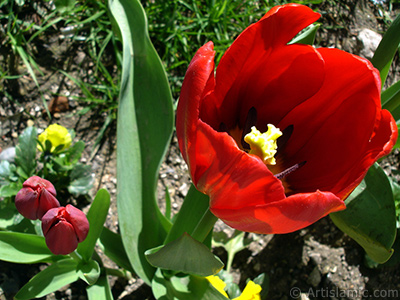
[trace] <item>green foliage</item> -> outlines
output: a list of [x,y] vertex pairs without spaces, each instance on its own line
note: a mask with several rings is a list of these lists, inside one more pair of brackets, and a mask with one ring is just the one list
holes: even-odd
[[109,284],[108,280],[106,276],[100,276],[95,285],[88,286],[86,289],[89,300],[113,300],[113,298]]
[[86,238],[83,242],[79,244],[77,251],[82,257],[83,261],[89,261],[93,254],[96,243],[102,232],[105,223],[109,208],[110,204],[110,196],[108,192],[104,189],[100,189],[97,193],[95,198],[93,201],[87,214],[87,218],[89,222],[90,226],[90,230]]
[[27,300],[42,297],[52,292],[56,291],[66,285],[74,282],[79,279],[79,273],[78,262],[70,258],[66,258],[55,263],[49,266],[45,269],[33,277],[28,283],[23,286],[15,296],[15,299],[20,300]]
[[149,285],[154,274],[155,270],[147,261],[144,255],[144,251],[162,244],[168,227],[168,221],[161,213],[157,205],[155,193],[159,167],[170,139],[173,127],[173,111],[170,90],[162,64],[148,37],[146,17],[139,1],[116,1],[110,1],[110,8],[117,24],[123,43],[123,58],[121,88],[119,107],[117,145],[117,154],[118,206],[119,224],[124,245],[131,263],[135,271]]
[[51,261],[53,255],[47,247],[44,238],[36,235],[21,233],[0,231],[0,260],[17,263],[22,263],[29,264],[46,261]]
[[120,267],[133,273],[134,272],[130,263],[126,252],[123,245],[121,236],[118,234],[113,232],[107,228],[103,228],[100,238],[97,242],[100,247],[106,256],[110,258]]
[[173,276],[165,276],[159,268],[152,279],[152,290],[155,298],[161,300],[167,299],[170,300],[192,300],[196,299],[209,300],[226,300],[227,298],[220,293],[210,284],[206,278],[191,275]]
[[149,28],[150,36],[161,58],[165,64],[172,90],[173,96],[177,100],[186,69],[194,54],[197,49],[208,41],[212,40],[215,45],[216,55],[218,62],[224,52],[230,45],[235,37],[251,24],[259,20],[266,12],[268,8],[267,1],[217,1],[213,0],[203,1],[176,1],[169,1],[153,2],[145,1],[143,2],[149,21]]
[[380,76],[382,81],[382,85],[384,84],[387,76],[395,54],[398,50],[400,42],[400,36],[398,33],[400,30],[400,15],[398,15],[386,32],[383,38],[375,52],[375,53],[371,61],[376,68],[380,71]]
[[362,183],[356,188],[346,201],[347,210],[330,214],[331,218],[336,225],[361,245],[372,259],[378,263],[383,263],[387,261],[393,253],[392,247],[396,236],[396,215],[391,186],[387,176],[379,166],[376,164],[371,167]]
[[[0,190],[1,196],[6,197],[11,197],[16,195],[25,180],[31,176],[37,175],[52,182],[57,190],[70,193],[75,196],[84,195],[88,193],[92,186],[93,180],[91,173],[91,167],[88,165],[84,165],[78,162],[81,156],[85,146],[83,142],[79,141],[72,146],[64,150],[51,152],[47,151],[41,153],[38,161],[42,164],[37,164],[38,143],[37,138],[37,129],[34,127],[27,127],[19,137],[19,142],[16,149],[15,165],[7,162],[0,162],[0,181],[4,182]],[[47,140],[48,146],[44,146],[46,150],[51,148],[51,142]]]
[[215,256],[211,253],[208,247],[193,238],[189,235],[185,233],[179,238],[163,246],[146,251],[145,255],[149,262],[154,266],[162,269],[180,272],[187,274],[202,276],[207,276],[214,275],[222,269],[223,263]]
[[237,253],[244,249],[249,245],[251,241],[249,239],[245,239],[245,232],[235,231],[234,235],[229,239],[225,232],[221,231],[214,235],[214,240],[213,245],[217,247],[222,247],[226,250],[228,255],[226,271],[229,272],[231,268],[234,257]]
[[[101,237],[105,255],[112,254],[111,257],[117,257],[116,262],[121,262],[127,254],[124,252],[120,236],[104,228],[104,225],[110,203],[110,197],[107,191],[103,190],[99,190],[88,212],[87,217],[89,221],[90,227],[89,233],[86,239],[78,245],[77,251],[65,256],[57,255],[52,254],[46,245],[44,237],[36,234],[30,234],[8,231],[0,231],[0,259],[8,262],[29,264],[41,262],[51,263],[48,267],[36,275],[24,286],[20,290],[16,296],[16,299],[27,299],[38,298],[55,291],[68,284],[80,279],[86,282],[90,287],[87,288],[88,294],[91,299],[112,299],[110,288],[106,278],[103,274],[109,273],[122,275],[126,273],[122,271],[111,269],[107,271],[103,266],[101,260],[95,250],[96,241]],[[129,261],[125,257],[126,264],[129,269]],[[102,236],[103,228],[107,234]]]
[[17,173],[25,180],[34,175],[36,168],[37,160],[36,162],[37,136],[37,129],[34,127],[27,127],[22,133],[19,137],[19,143],[16,147],[16,155],[15,160],[17,167]]
[[99,278],[101,270],[99,265],[96,261],[92,260],[87,260],[89,261],[82,261],[78,266],[78,276],[89,285],[92,285],[96,283]]

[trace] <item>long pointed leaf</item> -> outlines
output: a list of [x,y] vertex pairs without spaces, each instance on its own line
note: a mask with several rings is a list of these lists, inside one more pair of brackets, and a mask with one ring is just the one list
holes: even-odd
[[22,287],[15,297],[16,300],[25,300],[42,297],[61,288],[66,285],[76,281],[79,279],[77,268],[78,263],[74,260],[70,258],[68,258],[57,262],[51,265],[36,275],[26,284]]
[[46,245],[44,237],[39,236],[30,234],[13,232],[0,232],[0,260],[16,263],[23,263],[27,264],[31,263],[35,263],[43,261],[51,261],[54,255],[50,251]]
[[83,242],[79,244],[77,251],[81,254],[83,259],[87,262],[92,256],[96,242],[100,236],[104,227],[104,223],[106,219],[110,204],[110,196],[106,189],[100,189],[97,193],[95,198],[92,203],[88,213],[87,212],[87,217],[90,225],[90,229],[87,238]]
[[171,95],[165,73],[160,60],[152,45],[147,33],[147,22],[144,11],[139,1],[135,0],[109,0],[111,11],[119,27],[123,42],[123,70],[122,74],[117,131],[117,152],[118,206],[119,222],[123,243],[135,272],[149,285],[156,270],[146,261],[144,254],[146,250],[162,244],[166,234],[168,222],[160,212],[156,200],[156,185],[159,167],[172,133],[173,125],[173,112]]
[[381,96],[382,100],[382,108],[389,110],[397,122],[400,120],[400,81],[398,81],[398,82],[394,84],[384,91],[383,91]]
[[380,75],[381,79],[383,85],[385,81],[391,65],[394,56],[399,47],[400,41],[400,13],[395,20],[394,20],[389,28],[383,37],[383,38],[375,52],[375,53],[371,61],[376,68],[380,71]]

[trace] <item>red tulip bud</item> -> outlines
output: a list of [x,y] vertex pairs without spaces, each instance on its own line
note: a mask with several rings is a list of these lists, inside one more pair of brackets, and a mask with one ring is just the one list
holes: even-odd
[[51,252],[57,255],[65,255],[74,251],[77,247],[78,243],[83,241],[87,236],[89,229],[89,223],[84,213],[80,210],[69,204],[65,207],[52,208],[42,217],[42,230],[45,237],[46,243]]
[[26,180],[23,184],[23,188],[17,194],[15,199],[15,203],[16,207],[20,214],[27,218],[32,220],[41,219],[42,217],[49,209],[60,206],[59,201],[55,198],[56,194],[56,191],[52,183],[47,180],[41,178],[37,176],[32,176]]

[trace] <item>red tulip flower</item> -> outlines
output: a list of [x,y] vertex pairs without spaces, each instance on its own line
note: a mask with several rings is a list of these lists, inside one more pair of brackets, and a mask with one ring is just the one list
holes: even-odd
[[231,227],[244,231],[260,233],[287,233],[306,227],[330,213],[345,209],[344,200],[361,181],[372,164],[390,152],[397,138],[397,129],[394,119],[388,111],[381,109],[380,98],[381,83],[378,71],[366,60],[337,49],[317,48],[300,44],[288,44],[298,32],[317,20],[321,16],[307,7],[295,4],[290,4],[272,8],[260,21],[248,27],[234,42],[222,58],[214,75],[214,57],[213,44],[209,42],[198,50],[188,68],[183,84],[177,111],[177,134],[181,152],[188,165],[196,189],[210,196],[210,211]]
[[79,242],[82,242],[87,236],[89,229],[89,223],[84,213],[80,210],[69,204],[65,207],[60,207],[51,209],[42,217],[42,230],[45,237],[46,243],[51,252],[57,255],[65,255],[74,251],[77,247]]
[[32,220],[41,219],[42,217],[49,209],[60,206],[59,202],[56,198],[56,191],[52,183],[47,180],[41,178],[37,176],[32,176],[26,180],[23,184],[23,188],[17,194],[15,199],[15,203],[16,207],[20,214],[27,218]]

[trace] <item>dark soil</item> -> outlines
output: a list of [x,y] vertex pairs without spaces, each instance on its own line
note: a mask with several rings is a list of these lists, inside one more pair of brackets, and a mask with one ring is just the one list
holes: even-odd
[[[252,279],[264,272],[269,276],[270,284],[268,299],[400,299],[400,267],[369,269],[364,262],[364,250],[355,242],[335,227],[328,217],[307,228],[291,234],[268,236],[247,235],[253,241],[248,248],[238,253],[233,264],[234,279],[243,287],[248,278]],[[95,180],[91,196],[100,188],[106,188],[111,194],[112,203],[106,225],[114,231],[118,231],[118,223],[116,205],[116,133],[115,122],[108,129],[100,147],[91,160],[92,148],[96,137],[106,118],[106,114],[94,109],[83,115],[77,114],[85,105],[74,100],[73,96],[81,95],[79,88],[70,80],[59,73],[54,72],[54,67],[65,70],[74,76],[86,78],[83,69],[90,68],[83,46],[74,44],[71,40],[59,38],[58,33],[55,32],[35,47],[47,51],[38,50],[36,58],[45,76],[38,76],[43,96],[48,102],[58,95],[66,95],[69,103],[67,110],[55,112],[51,121],[46,116],[40,94],[28,75],[16,80],[0,80],[4,90],[0,92],[0,147],[4,149],[16,145],[18,135],[30,123],[41,129],[46,128],[49,123],[56,122],[66,127],[75,129],[78,138],[86,142],[87,147],[82,161],[91,164]],[[382,33],[387,27],[386,19],[371,1],[326,1],[315,9],[322,13],[321,26],[317,38],[317,44],[326,47],[336,47],[362,56],[364,48],[358,39],[359,34],[364,27]],[[190,181],[186,166],[178,150],[176,136],[171,141],[171,145],[160,171],[159,192],[160,205],[162,205],[165,187],[168,187],[173,202],[173,208],[176,213],[188,190]],[[35,274],[45,267],[45,265],[19,265],[0,261],[0,300],[9,299]],[[153,299],[150,288],[137,278],[127,281],[110,277],[115,299]],[[42,299],[87,299],[84,282],[80,281],[50,295]],[[383,162],[385,170],[397,169],[399,160],[397,151]],[[390,74],[388,82],[393,83],[400,79],[400,58],[396,57],[394,67]],[[384,11],[393,17],[400,11],[398,5],[393,7],[394,11],[389,11],[388,5],[383,4]],[[226,252],[221,247],[213,250],[222,260],[226,260]],[[10,56],[2,50],[0,54],[0,62],[6,61]],[[231,234],[231,230],[219,222],[217,228]],[[17,72],[24,74],[23,62],[17,62]],[[112,261],[104,262],[112,267]],[[17,100],[12,102],[8,95]]]

